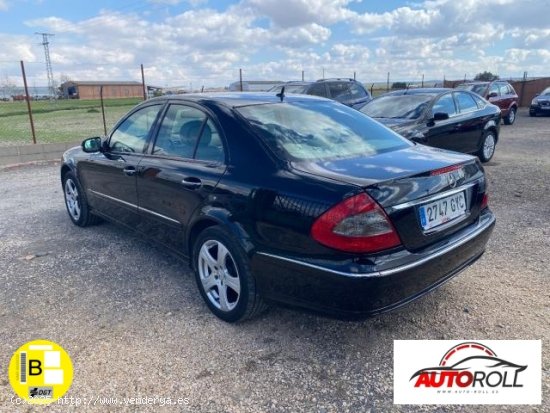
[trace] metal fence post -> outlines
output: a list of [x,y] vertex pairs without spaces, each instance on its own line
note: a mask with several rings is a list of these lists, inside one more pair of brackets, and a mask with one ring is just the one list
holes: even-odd
[[20,61],[22,74],[24,84],[26,103],[27,101],[27,106],[30,123],[33,142],[33,144],[36,144],[36,137],[34,124],[33,119],[31,106],[30,99],[27,82],[25,70],[24,66],[24,62],[22,60]]

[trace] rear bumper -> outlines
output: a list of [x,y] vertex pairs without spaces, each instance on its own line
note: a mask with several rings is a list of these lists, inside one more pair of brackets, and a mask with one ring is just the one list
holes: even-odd
[[412,253],[405,250],[377,258],[366,264],[351,262],[344,264],[332,262],[326,259],[313,261],[261,252],[255,254],[252,260],[252,270],[256,278],[259,290],[266,299],[337,316],[350,317],[359,317],[373,315],[397,308],[427,293],[452,278],[477,260],[483,253],[495,223],[495,216],[486,209],[477,221],[447,239],[420,252]]

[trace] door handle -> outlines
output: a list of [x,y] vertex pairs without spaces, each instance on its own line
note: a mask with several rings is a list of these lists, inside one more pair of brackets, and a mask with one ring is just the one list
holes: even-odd
[[186,187],[191,189],[195,189],[200,187],[202,186],[202,182],[199,178],[193,177],[189,177],[185,178],[181,181],[182,185]]
[[128,166],[123,169],[123,173],[128,176],[134,176],[136,173],[137,172],[135,167],[133,166]]

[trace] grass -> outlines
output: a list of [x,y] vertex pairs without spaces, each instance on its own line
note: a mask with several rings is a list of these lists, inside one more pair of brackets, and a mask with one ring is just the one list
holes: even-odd
[[[32,107],[37,143],[46,143],[76,141],[92,136],[99,136],[104,134],[100,100],[61,100],[52,102],[48,101],[32,101]],[[0,102],[0,146],[15,145],[19,144],[32,143],[32,138],[26,102]],[[142,100],[135,98],[131,99],[110,99],[104,101],[107,130],[111,128],[119,118]]]

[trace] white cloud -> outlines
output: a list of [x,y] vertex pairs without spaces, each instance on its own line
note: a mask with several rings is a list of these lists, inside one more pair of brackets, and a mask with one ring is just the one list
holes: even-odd
[[[37,30],[54,32],[50,47],[55,74],[64,73],[75,79],[139,79],[139,64],[144,63],[147,77],[153,84],[192,84],[225,85],[238,78],[238,68],[243,67],[246,78],[298,79],[304,69],[307,79],[316,79],[323,75],[349,77],[356,71],[359,79],[368,82],[384,80],[388,71],[395,80],[419,79],[423,73],[428,78],[472,76],[483,70],[495,71],[502,75],[521,75],[526,69],[531,74],[546,74],[550,58],[550,30],[547,17],[550,0],[461,0],[431,0],[413,3],[381,13],[359,13],[354,0],[243,0],[222,10],[209,8],[203,0],[149,0],[153,9],[128,13],[102,10],[95,17],[79,21],[71,21],[62,16],[43,17],[25,22],[31,32]],[[0,35],[0,40],[6,39],[0,52],[0,59],[35,61],[37,69],[42,66],[43,54],[35,36],[21,37]],[[169,5],[179,5],[155,14],[154,10]]]
[[267,17],[277,26],[286,28],[299,26],[312,23],[327,24],[333,24],[351,17],[354,13],[345,7],[354,0],[245,0],[245,4],[260,15]]
[[0,0],[0,11],[7,11],[9,7],[9,4],[7,0]]

